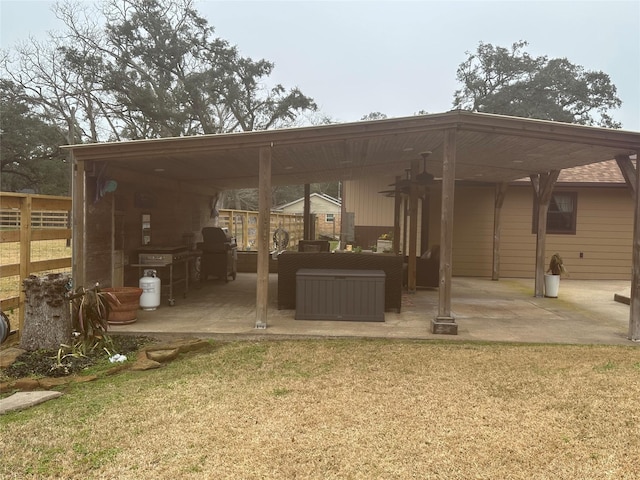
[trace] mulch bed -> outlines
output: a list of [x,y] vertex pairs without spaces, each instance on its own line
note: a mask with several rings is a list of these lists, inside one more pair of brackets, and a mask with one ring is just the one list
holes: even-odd
[[[25,353],[19,356],[14,363],[4,370],[4,374],[9,377],[15,379],[34,376],[39,377],[60,377],[78,374],[90,367],[104,361],[109,356],[104,349],[97,349],[84,356],[66,356],[58,366],[57,356],[58,350],[39,350]],[[150,343],[153,339],[141,336],[133,336],[115,335],[111,337],[114,347],[113,353],[125,355],[138,351],[144,345]]]

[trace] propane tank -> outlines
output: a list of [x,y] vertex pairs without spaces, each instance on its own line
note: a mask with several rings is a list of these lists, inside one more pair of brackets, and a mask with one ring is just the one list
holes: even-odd
[[140,307],[144,310],[154,310],[161,304],[161,280],[157,276],[156,270],[144,270],[144,276],[139,279],[139,286],[143,291],[143,292],[140,298]]

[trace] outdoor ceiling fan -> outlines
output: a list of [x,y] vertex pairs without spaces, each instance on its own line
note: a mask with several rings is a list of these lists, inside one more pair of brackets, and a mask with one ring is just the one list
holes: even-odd
[[[426,171],[426,164],[427,158],[431,155],[432,151],[426,151],[419,153],[423,160],[423,170],[421,173],[417,174],[415,180],[412,181],[410,177],[410,169],[406,169],[406,178],[388,185],[389,186],[396,187],[400,190],[402,194],[408,194],[412,183],[416,184],[420,187],[426,187],[434,182],[434,176]],[[391,197],[395,196],[396,190],[385,190],[378,192],[387,196]]]
[[434,176],[428,173],[426,169],[427,158],[431,155],[432,151],[425,151],[420,153],[423,159],[423,172],[419,173],[416,177],[416,182],[420,185],[428,185],[434,182]]

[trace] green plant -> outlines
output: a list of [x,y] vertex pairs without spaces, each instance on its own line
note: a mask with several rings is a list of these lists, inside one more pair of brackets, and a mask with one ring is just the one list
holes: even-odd
[[108,356],[112,355],[115,349],[111,338],[106,334],[91,340],[81,338],[69,345],[65,344],[61,344],[59,349],[55,358],[57,367],[62,366],[65,359],[72,358],[79,358],[86,357],[95,350],[102,349]]
[[112,343],[107,334],[108,326],[108,318],[110,310],[110,301],[118,305],[120,301],[110,292],[102,292],[97,283],[93,288],[87,289],[79,286],[74,293],[69,296],[72,308],[72,328],[79,339],[71,345],[62,345],[58,355],[58,362],[67,355],[76,356],[83,355],[100,347],[108,352],[112,349]]
[[563,263],[561,256],[557,253],[552,255],[550,260],[549,265],[547,272],[554,275],[558,275],[569,274]]

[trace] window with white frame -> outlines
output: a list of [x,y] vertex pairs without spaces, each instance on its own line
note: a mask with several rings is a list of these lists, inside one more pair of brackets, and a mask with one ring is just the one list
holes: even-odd
[[[547,233],[552,234],[576,234],[577,204],[577,192],[557,192],[552,195],[547,214]],[[536,233],[537,229],[538,209],[537,197],[534,194],[534,203],[532,229],[532,233]]]

